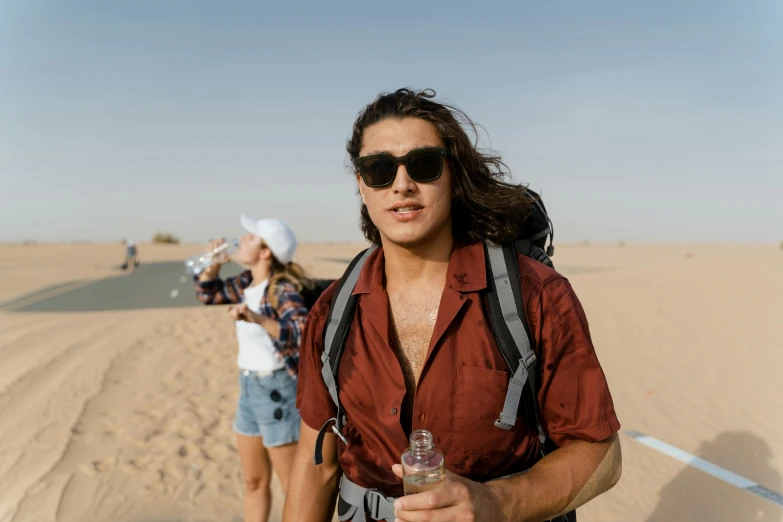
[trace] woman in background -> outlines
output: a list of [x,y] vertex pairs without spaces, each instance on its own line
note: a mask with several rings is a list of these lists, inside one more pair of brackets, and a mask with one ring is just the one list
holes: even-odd
[[[308,311],[301,293],[308,281],[302,268],[293,261],[297,241],[291,229],[282,221],[274,219],[256,220],[242,213],[241,223],[248,233],[244,235],[233,258],[247,269],[239,275],[223,280],[219,278],[220,267],[229,260],[224,256],[208,267],[196,279],[196,295],[203,304],[231,304],[227,310],[236,323],[240,392],[233,429],[237,432],[238,450],[246,489],[244,512],[245,522],[266,522],[271,508],[271,478],[273,466],[286,492],[288,485],[289,474],[299,437],[300,417],[295,405],[297,385],[300,337]],[[213,243],[213,249],[224,241],[220,240]]]

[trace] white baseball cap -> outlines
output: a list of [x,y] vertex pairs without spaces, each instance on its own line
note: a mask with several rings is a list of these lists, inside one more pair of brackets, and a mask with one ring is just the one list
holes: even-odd
[[277,219],[263,219],[257,220],[242,212],[240,219],[241,224],[245,230],[263,239],[266,244],[270,249],[277,260],[284,264],[293,261],[294,256],[297,245],[297,240],[292,230],[284,223]]

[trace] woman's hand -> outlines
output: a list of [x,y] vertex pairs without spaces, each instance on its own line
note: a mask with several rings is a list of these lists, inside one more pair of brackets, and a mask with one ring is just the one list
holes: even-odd
[[245,303],[235,305],[228,306],[228,313],[234,320],[243,321],[260,325],[262,320],[262,315],[256,313],[249,309],[248,305]]
[[[223,252],[215,254],[211,264],[203,270],[199,276],[200,281],[208,281],[216,279],[219,275],[221,266],[229,262],[230,260],[229,256]],[[224,238],[221,238],[210,242],[208,249],[208,251],[213,251],[226,242]]]

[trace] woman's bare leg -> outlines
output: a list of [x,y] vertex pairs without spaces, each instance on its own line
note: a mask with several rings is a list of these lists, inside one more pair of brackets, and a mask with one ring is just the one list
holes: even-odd
[[267,522],[271,507],[271,490],[270,486],[272,470],[270,460],[270,454],[264,446],[262,437],[257,437],[241,435],[237,435],[239,455],[245,487],[244,522]]
[[290,473],[297,447],[297,443],[295,442],[281,446],[272,448],[267,448],[268,453],[275,471],[279,477],[284,493],[287,492]]

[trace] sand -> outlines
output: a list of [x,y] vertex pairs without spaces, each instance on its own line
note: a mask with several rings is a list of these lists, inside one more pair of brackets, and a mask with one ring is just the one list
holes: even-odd
[[[241,521],[242,485],[232,425],[237,390],[234,329],[222,308],[199,307],[72,313],[22,313],[0,308],[0,522],[57,521]],[[590,245],[559,245],[554,261],[572,282],[586,310],[599,357],[606,372],[623,429],[643,432],[780,492],[783,469],[783,409],[779,385],[783,380],[783,252],[778,245]],[[578,511],[580,521],[783,520],[783,508],[730,486],[621,435],[625,467],[620,484]],[[52,285],[86,284],[99,278],[127,276],[117,269],[123,253],[121,244],[0,245],[0,303],[27,296],[28,302],[47,297],[29,294]],[[298,258],[314,274],[334,278],[362,244],[302,245]],[[198,251],[199,245],[140,245],[143,262],[178,260]],[[282,496],[277,482],[273,520],[279,520]]]

